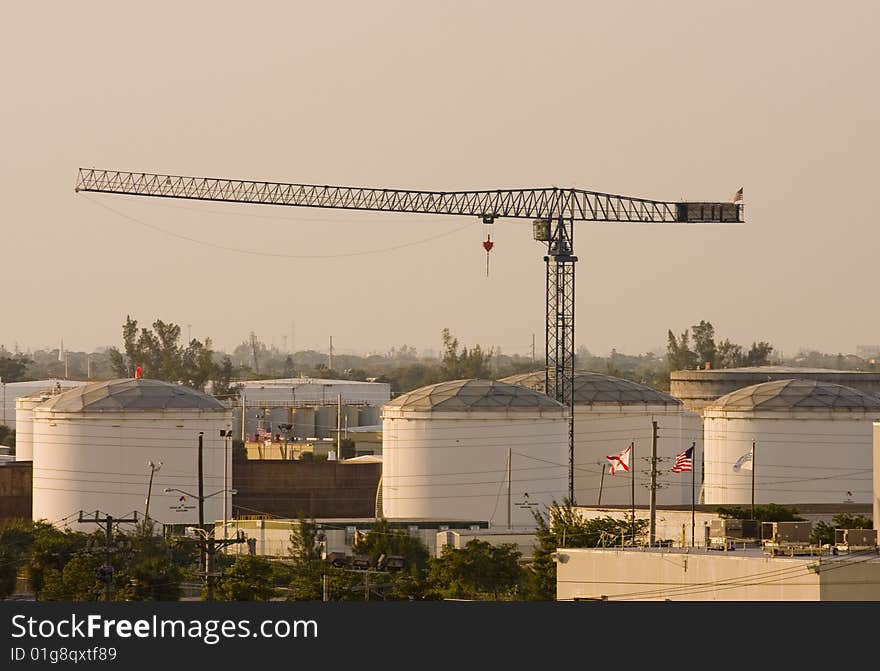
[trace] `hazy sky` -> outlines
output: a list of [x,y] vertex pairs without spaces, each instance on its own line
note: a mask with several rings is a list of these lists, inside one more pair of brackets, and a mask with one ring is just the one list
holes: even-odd
[[6,3],[0,30],[3,95],[0,256],[5,283],[0,344],[81,349],[119,343],[126,313],[146,324],[160,317],[230,350],[254,331],[267,343],[325,350],[331,334],[337,350],[380,351],[403,344],[437,349],[444,326],[467,344],[495,345],[512,353],[544,348],[544,251],[525,220],[501,220],[493,226],[490,277],[485,277],[484,225],[458,217],[363,213],[173,201],[73,193],[78,167],[327,184],[445,190],[564,186],[661,199],[726,200],[744,186],[747,223],[739,227],[578,223],[576,341],[596,353],[645,351],[665,344],[665,332],[710,319],[720,336],[744,343],[767,338],[787,355],[804,346],[837,353],[880,341],[880,311],[876,310],[877,196],[880,2],[687,2],[297,2]]

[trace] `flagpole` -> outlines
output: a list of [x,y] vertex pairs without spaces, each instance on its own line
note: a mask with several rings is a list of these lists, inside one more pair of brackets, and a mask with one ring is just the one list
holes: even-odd
[[695,468],[696,456],[695,441],[694,441],[691,448],[693,451],[691,466],[692,478],[692,522],[691,547],[695,547],[695,501],[696,497],[695,488]]
[[632,509],[631,507],[632,518],[631,523],[632,543],[635,547],[635,531],[636,527],[635,520],[635,468],[634,445],[634,441],[631,442],[630,451],[631,475],[631,501]]
[[756,440],[753,440],[751,455],[751,468],[752,472],[751,483],[751,516],[754,521],[755,517],[755,444]]

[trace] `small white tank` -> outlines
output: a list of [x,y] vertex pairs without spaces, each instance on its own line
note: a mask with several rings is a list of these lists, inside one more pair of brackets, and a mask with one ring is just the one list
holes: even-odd
[[33,457],[33,408],[49,399],[51,395],[47,392],[18,398],[15,403],[16,429],[16,438],[15,461],[31,461]]

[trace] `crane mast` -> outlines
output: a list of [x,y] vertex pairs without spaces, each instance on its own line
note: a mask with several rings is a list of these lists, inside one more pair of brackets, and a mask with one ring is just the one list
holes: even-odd
[[531,219],[535,240],[546,243],[547,253],[544,257],[546,279],[545,392],[569,408],[568,499],[575,501],[574,472],[575,274],[574,221],[637,223],[738,223],[743,221],[742,203],[729,202],[660,201],[570,188],[545,187],[537,188],[458,191],[429,191],[302,184],[157,174],[80,168],[75,191],[165,198],[336,209],[466,216],[475,216],[488,225],[500,218]]

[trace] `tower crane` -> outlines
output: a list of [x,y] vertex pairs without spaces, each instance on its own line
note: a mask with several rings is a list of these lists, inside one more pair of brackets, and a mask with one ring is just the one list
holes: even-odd
[[488,225],[501,218],[527,219],[533,221],[533,239],[546,244],[545,267],[546,281],[545,390],[548,395],[569,407],[569,431],[568,496],[574,502],[574,462],[575,280],[574,223],[580,221],[635,223],[739,223],[743,222],[742,190],[729,202],[660,201],[570,188],[538,188],[459,191],[427,191],[286,183],[131,172],[80,168],[75,191],[178,199],[319,208],[477,217]]

